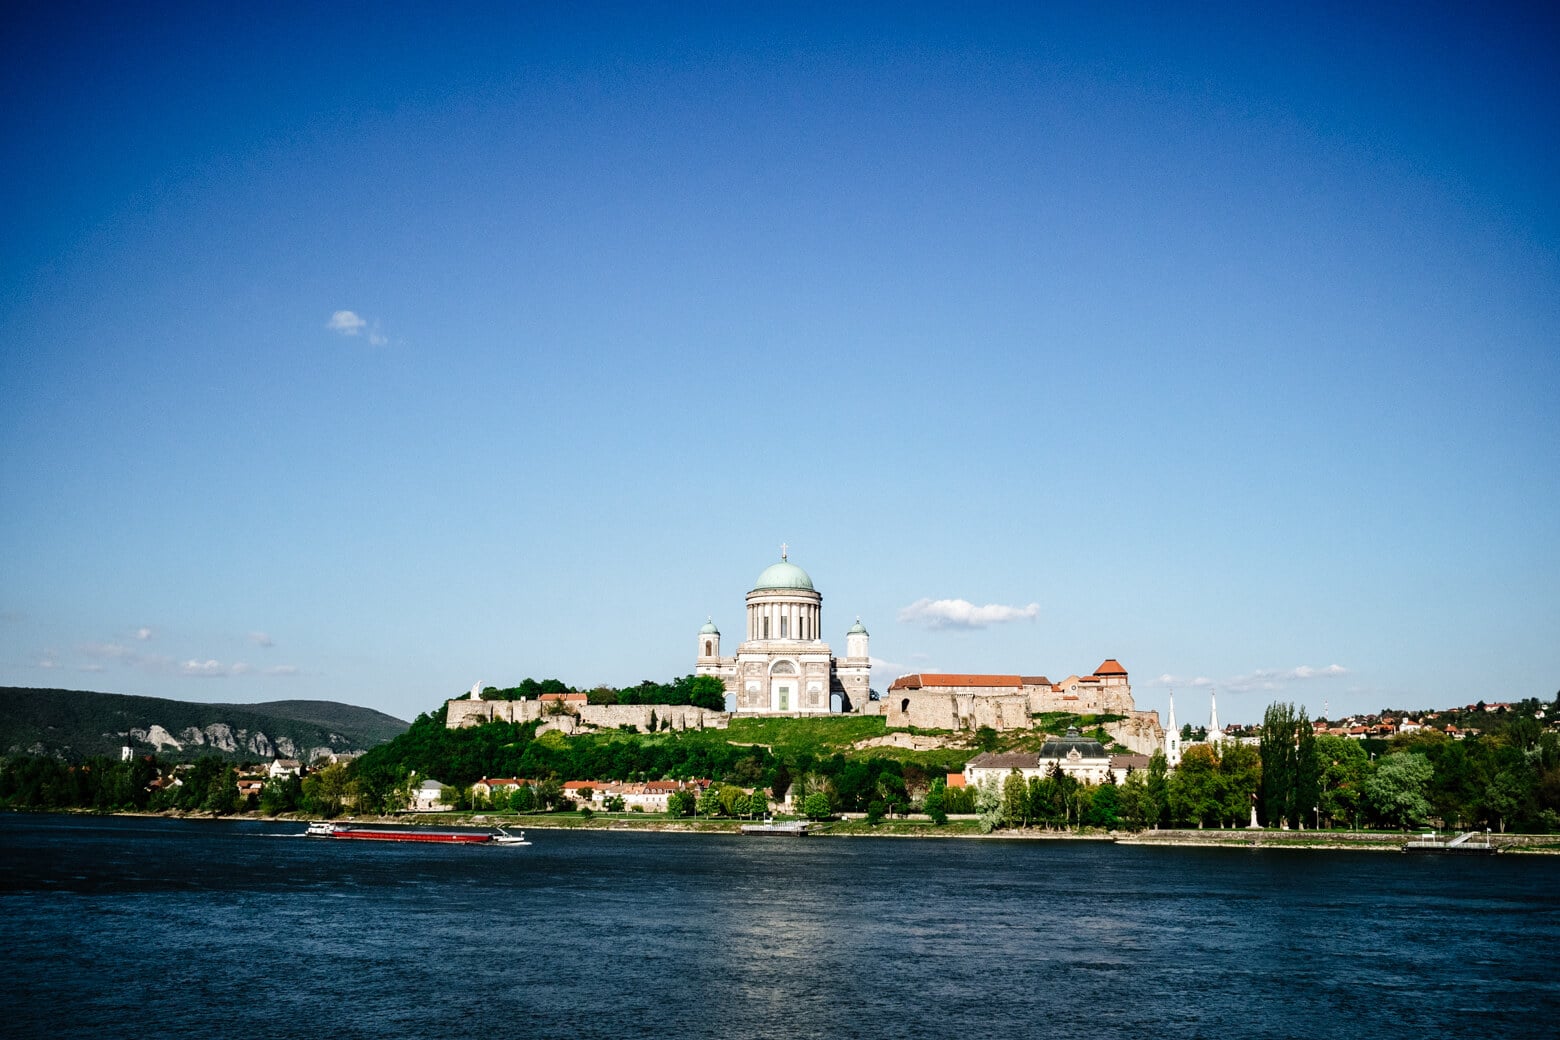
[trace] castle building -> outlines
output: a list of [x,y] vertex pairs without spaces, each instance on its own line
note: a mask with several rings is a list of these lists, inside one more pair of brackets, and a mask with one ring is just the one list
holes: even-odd
[[746,597],[745,638],[732,656],[721,656],[720,629],[710,619],[699,631],[695,674],[719,677],[725,686],[728,709],[738,714],[814,714],[860,711],[870,698],[869,634],[859,619],[846,633],[846,657],[837,659],[822,638],[821,596],[806,571],[790,561],[783,545],[780,561],[765,568]]

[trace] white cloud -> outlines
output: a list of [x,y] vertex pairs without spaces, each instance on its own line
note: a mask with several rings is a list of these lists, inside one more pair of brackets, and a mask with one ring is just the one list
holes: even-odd
[[884,688],[898,677],[911,671],[907,666],[874,657],[869,657],[871,680],[875,688]]
[[368,323],[354,312],[349,310],[337,310],[326,324],[325,328],[345,336],[357,336],[365,328]]
[[149,627],[140,627],[135,634],[135,638],[139,641],[149,641],[153,636],[153,630]]
[[52,655],[46,655],[35,661],[35,667],[42,669],[53,669],[58,667],[58,663]]
[[1263,668],[1217,681],[1205,676],[1190,678],[1164,674],[1155,679],[1155,685],[1173,688],[1215,688],[1238,693],[1254,691],[1281,691],[1291,683],[1335,678],[1350,674],[1348,669],[1336,663],[1324,667],[1300,666],[1286,669],[1274,668]]
[[248,634],[249,640],[256,645],[263,648],[270,648],[275,645],[271,636],[264,632],[254,631]]
[[141,660],[141,655],[136,651],[120,644],[112,643],[88,643],[81,646],[82,651],[90,657],[131,663],[135,663]]
[[221,663],[215,660],[207,660],[203,661],[192,659],[182,663],[179,669],[180,673],[187,676],[204,677],[220,677],[228,674]]
[[923,598],[898,611],[898,621],[922,625],[933,629],[956,628],[975,629],[1001,623],[1038,618],[1039,604],[1033,603],[1020,607],[997,604],[977,606],[963,599],[935,599]]
[[388,338],[379,330],[377,324],[369,331],[368,338],[370,345],[377,347],[386,346],[389,342]]
[[263,674],[267,676],[282,677],[293,676],[299,674],[299,667],[292,665],[281,665],[268,668],[264,670]]
[[236,662],[229,671],[229,674],[236,676],[247,674],[255,670],[252,666],[244,662]]

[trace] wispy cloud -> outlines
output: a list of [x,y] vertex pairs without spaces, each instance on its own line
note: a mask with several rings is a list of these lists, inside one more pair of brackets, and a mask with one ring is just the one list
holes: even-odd
[[1238,693],[1254,691],[1279,691],[1294,683],[1338,678],[1350,674],[1348,669],[1336,663],[1320,667],[1304,665],[1289,668],[1262,668],[1243,674],[1217,680],[1205,676],[1187,677],[1164,674],[1155,679],[1155,685],[1176,688],[1215,688]]
[[367,321],[351,310],[339,310],[334,312],[324,328],[345,336],[358,336],[367,325]]
[[938,599],[923,598],[899,610],[897,620],[934,629],[960,628],[965,629],[976,629],[998,624],[1038,618],[1040,608],[1038,603],[1031,603],[1021,607],[996,604],[977,606],[964,599]]
[[135,634],[135,638],[139,641],[147,641],[151,640],[154,634],[153,630],[149,627],[140,627]]
[[339,310],[334,312],[324,327],[345,337],[364,337],[371,346],[382,347],[390,343],[389,337],[383,332],[377,319],[371,321],[350,310]]
[[144,655],[129,647],[116,643],[107,643],[92,642],[81,645],[81,651],[91,658],[129,663],[136,663],[144,659]]
[[884,688],[895,679],[912,670],[905,665],[888,661],[875,657],[869,657],[871,681],[874,687],[880,689]]
[[[240,660],[229,664],[215,658],[199,656],[181,659],[158,654],[148,654],[121,643],[100,642],[83,644],[77,649],[87,660],[78,670],[98,672],[105,670],[106,664],[140,669],[151,674],[203,678],[238,677],[249,675],[284,676],[298,674],[297,666],[283,665],[263,668]],[[263,647],[270,647],[274,643],[263,633],[250,633],[250,640]],[[44,656],[48,661],[55,662],[58,656],[51,651]],[[45,665],[40,662],[39,667],[57,667],[54,663]]]

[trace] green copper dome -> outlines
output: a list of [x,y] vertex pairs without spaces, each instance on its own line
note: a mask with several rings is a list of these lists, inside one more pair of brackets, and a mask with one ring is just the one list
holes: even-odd
[[847,635],[857,635],[855,634],[865,635],[869,634],[858,617],[854,625],[847,631]]
[[718,629],[710,618],[700,629],[700,635],[718,635],[720,634]]
[[815,590],[810,577],[803,569],[785,559],[770,566],[761,573],[755,584],[754,591],[770,589],[784,589]]

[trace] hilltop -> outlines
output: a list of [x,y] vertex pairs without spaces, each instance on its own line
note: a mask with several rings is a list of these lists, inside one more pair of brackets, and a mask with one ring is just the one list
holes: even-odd
[[233,761],[285,758],[312,758],[317,752],[360,752],[389,741],[407,730],[409,723],[374,710],[336,702],[291,700],[246,704],[217,704],[87,691],[0,687],[0,754],[29,754],[76,760],[96,755],[118,756],[123,745],[176,760],[215,754]]

